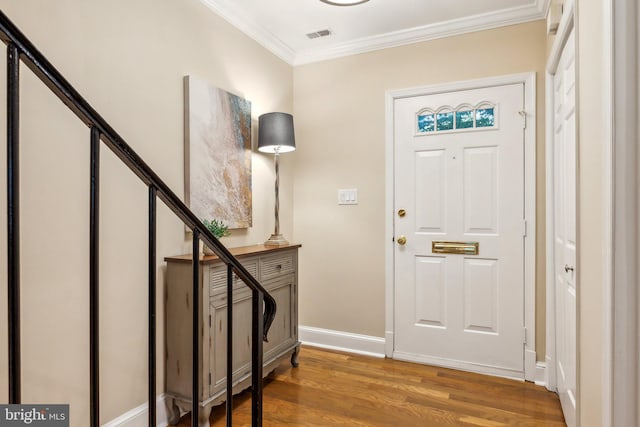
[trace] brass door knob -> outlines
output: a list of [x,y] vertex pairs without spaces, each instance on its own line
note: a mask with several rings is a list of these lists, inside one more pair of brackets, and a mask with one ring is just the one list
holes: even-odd
[[397,213],[399,217],[404,217],[406,214],[406,210],[404,209],[399,209]]
[[403,245],[405,245],[407,241],[407,238],[403,235],[401,235],[397,240],[398,244]]

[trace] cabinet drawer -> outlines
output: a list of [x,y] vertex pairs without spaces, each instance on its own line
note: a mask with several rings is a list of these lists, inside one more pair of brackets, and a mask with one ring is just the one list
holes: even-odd
[[[227,267],[223,264],[213,266],[209,267],[209,276],[210,294],[213,294],[217,288],[226,288],[227,280]],[[257,278],[258,263],[257,260],[250,260],[246,262],[242,262],[243,265],[254,278]],[[234,272],[233,277],[233,285],[235,289],[244,286],[244,283]]]
[[260,260],[260,280],[264,281],[273,278],[292,273],[295,271],[295,260],[293,251],[287,253],[261,257]]

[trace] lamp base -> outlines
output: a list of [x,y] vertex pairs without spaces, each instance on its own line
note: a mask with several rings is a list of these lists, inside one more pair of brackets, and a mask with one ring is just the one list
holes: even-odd
[[283,234],[272,234],[270,238],[265,242],[264,243],[265,246],[284,246],[289,245],[289,242],[281,235]]

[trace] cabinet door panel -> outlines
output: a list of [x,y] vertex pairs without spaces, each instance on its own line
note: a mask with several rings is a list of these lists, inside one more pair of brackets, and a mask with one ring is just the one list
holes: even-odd
[[277,351],[283,345],[289,344],[294,338],[294,332],[292,318],[293,318],[294,278],[291,276],[277,282],[265,286],[266,290],[270,293],[275,300],[277,305],[277,311],[273,322],[268,334],[268,342],[264,343],[265,358],[269,357],[272,350]]
[[[234,327],[233,334],[233,377],[234,381],[251,370],[251,337],[252,333],[251,322],[251,315],[252,303],[251,294],[245,292],[240,297],[234,297],[233,312],[233,323]],[[224,389],[226,377],[227,331],[227,305],[225,297],[215,301],[211,304],[212,326],[210,332],[211,336],[209,353],[212,378],[210,389],[212,395],[217,392]]]

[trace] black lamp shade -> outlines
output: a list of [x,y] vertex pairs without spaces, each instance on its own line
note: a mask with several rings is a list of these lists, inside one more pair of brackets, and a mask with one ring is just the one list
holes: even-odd
[[272,112],[259,116],[259,121],[258,150],[262,152],[271,153],[283,153],[295,150],[295,138],[294,133],[293,118],[291,114],[279,112]]

